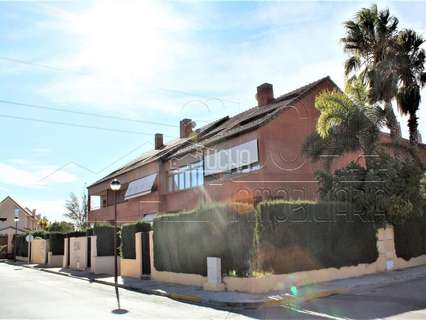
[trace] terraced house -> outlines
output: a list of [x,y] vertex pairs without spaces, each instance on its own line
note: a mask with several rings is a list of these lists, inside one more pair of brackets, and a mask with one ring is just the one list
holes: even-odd
[[[273,198],[294,199],[318,199],[318,185],[313,172],[323,167],[321,162],[313,163],[301,156],[301,147],[306,138],[315,128],[319,113],[314,104],[316,96],[323,90],[338,88],[328,76],[319,80],[275,98],[272,84],[265,83],[257,87],[257,106],[231,117],[227,116],[194,130],[191,119],[180,120],[180,138],[164,144],[163,135],[159,133],[155,135],[155,149],[146,153],[96,182],[88,187],[89,198],[98,197],[100,205],[96,208],[92,206],[89,211],[89,222],[112,221],[114,212],[113,194],[109,187],[111,180],[115,178],[119,179],[122,185],[118,198],[118,221],[122,223],[143,219],[150,220],[158,213],[175,212],[186,209],[191,209],[205,202],[241,201],[250,202]],[[345,165],[352,160],[363,162],[363,157],[355,153],[339,157],[334,163],[335,168]],[[422,157],[426,159],[426,147],[420,144]],[[390,139],[384,133],[382,139]]]
[[[8,256],[12,256],[14,251],[14,241],[15,233],[21,234],[40,229],[39,222],[41,215],[37,214],[35,209],[31,210],[28,208],[21,205],[11,197],[9,195],[0,202],[0,248],[4,249],[0,251],[0,257]],[[15,217],[16,217],[20,220],[14,221]]]

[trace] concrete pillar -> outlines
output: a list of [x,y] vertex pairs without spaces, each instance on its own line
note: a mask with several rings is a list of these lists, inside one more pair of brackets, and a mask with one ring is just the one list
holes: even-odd
[[207,257],[207,276],[208,282],[207,282],[203,285],[203,289],[205,290],[214,291],[224,291],[225,287],[224,283],[222,283],[221,263],[221,259],[217,257]]

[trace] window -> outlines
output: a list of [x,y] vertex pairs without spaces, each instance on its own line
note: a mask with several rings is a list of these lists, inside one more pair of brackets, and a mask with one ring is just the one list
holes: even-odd
[[204,181],[203,165],[203,161],[198,161],[186,166],[180,168],[176,170],[172,171],[168,178],[168,191],[170,192],[188,189],[203,185]]

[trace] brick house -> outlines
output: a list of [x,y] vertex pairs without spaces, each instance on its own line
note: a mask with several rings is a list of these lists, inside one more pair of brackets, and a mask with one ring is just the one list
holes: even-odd
[[[292,199],[318,199],[318,184],[313,173],[324,166],[321,162],[313,163],[301,156],[301,147],[305,139],[315,128],[319,113],[314,104],[316,96],[323,90],[338,88],[328,76],[280,96],[275,98],[272,85],[266,83],[257,87],[257,106],[231,117],[224,117],[193,131],[192,119],[183,119],[180,123],[180,138],[165,144],[162,134],[155,134],[155,148],[94,183],[88,187],[89,198],[98,197],[100,205],[96,208],[89,205],[89,219],[91,223],[112,220],[114,212],[113,201],[113,194],[109,187],[111,180],[115,178],[120,180],[122,187],[117,197],[118,201],[117,209],[119,223],[126,223],[144,218],[148,220],[159,212],[175,212],[185,209],[191,209],[204,202],[245,201],[251,202],[263,199],[277,198]],[[343,166],[352,160],[362,162],[363,158],[359,154],[355,153],[339,157],[334,163],[335,168]],[[426,160],[426,148],[421,144],[422,158]],[[382,139],[389,139],[384,133]]]
[[13,254],[13,250],[14,246],[13,241],[16,230],[16,225],[14,221],[15,213],[17,209],[19,213],[19,219],[17,227],[17,233],[20,234],[40,229],[38,222],[41,218],[40,215],[36,214],[36,210],[31,210],[26,207],[22,206],[12,198],[8,196],[0,202],[0,218],[6,219],[4,221],[0,221],[0,245],[7,245],[7,249],[3,251],[3,255],[7,253],[9,255]]

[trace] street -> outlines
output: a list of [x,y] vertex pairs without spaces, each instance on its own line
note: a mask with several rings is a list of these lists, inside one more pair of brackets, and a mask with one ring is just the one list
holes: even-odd
[[126,290],[120,289],[121,307],[128,312],[118,313],[114,311],[117,307],[115,293],[113,287],[66,277],[12,265],[0,262],[0,285],[1,289],[0,304],[0,319],[86,319],[90,318],[161,319],[179,318],[183,319],[238,319],[242,318],[279,319],[368,319],[380,318],[426,319],[426,277],[374,288],[360,288],[352,292],[324,298],[293,306],[280,306],[256,309],[220,310],[208,307],[179,302],[165,297],[143,294]]

